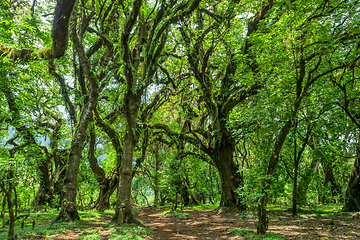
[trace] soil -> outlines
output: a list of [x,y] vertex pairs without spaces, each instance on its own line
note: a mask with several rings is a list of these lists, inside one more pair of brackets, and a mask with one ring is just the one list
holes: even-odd
[[202,210],[196,210],[188,211],[184,210],[184,213],[190,214],[186,217],[182,217],[161,215],[159,214],[165,210],[164,208],[154,208],[148,207],[142,209],[137,215],[138,219],[155,231],[155,233],[151,239],[158,240],[193,239],[238,239],[238,237],[229,235],[229,230],[238,227],[243,221],[232,214],[227,213],[215,210],[210,211]]
[[[207,211],[201,210],[183,211],[189,214],[188,218],[168,217],[159,214],[165,209],[153,208],[144,208],[137,214],[137,218],[156,232],[150,238],[156,240],[200,239],[198,240],[209,239],[253,239],[254,236],[232,236],[229,231],[234,228],[245,229],[256,229],[255,224],[255,219],[251,218],[238,218],[242,215],[217,210]],[[321,213],[312,213],[300,214],[299,217],[292,217],[290,213],[282,211],[270,211],[268,215],[270,219],[269,228],[268,232],[280,235],[285,239],[317,239],[321,240],[340,239],[360,239],[359,221],[352,219],[350,214],[344,213],[338,213],[331,216],[331,218],[327,217],[323,217]]]

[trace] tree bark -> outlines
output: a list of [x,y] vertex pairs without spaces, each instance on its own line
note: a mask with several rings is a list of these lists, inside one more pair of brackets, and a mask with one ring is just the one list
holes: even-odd
[[243,179],[239,172],[239,167],[235,164],[233,159],[233,155],[235,148],[230,136],[224,132],[221,139],[217,139],[218,143],[215,149],[215,157],[212,158],[219,172],[221,180],[222,196],[222,200],[220,204],[223,206],[232,207],[239,209],[245,209],[246,207],[241,201],[240,195],[235,191],[243,185]]
[[[90,140],[88,154],[88,158],[89,164],[100,186],[100,191],[99,196],[97,200],[94,205],[94,209],[95,208],[99,210],[110,209],[110,197],[117,187],[118,185],[118,167],[121,161],[121,154],[118,152],[122,153],[122,150],[120,146],[120,142],[116,144],[117,160],[117,165],[114,172],[110,178],[106,178],[105,172],[99,165],[95,156],[95,137],[94,126],[91,126],[90,131]],[[119,141],[112,138],[112,137],[116,137],[108,134],[112,141]]]
[[[123,162],[121,167],[120,176],[120,184],[118,194],[118,200],[116,205],[115,214],[112,220],[113,222],[126,223],[139,223],[134,217],[132,212],[131,201],[130,203],[131,193],[132,171],[133,151],[135,147],[132,134],[132,128],[129,128],[125,134],[124,143],[124,155]],[[132,126],[137,123],[132,122]],[[130,129],[131,133],[128,133]]]
[[[143,0],[135,0],[132,5],[132,9],[129,14],[122,30],[120,45],[124,63],[124,73],[126,84],[126,91],[124,95],[124,112],[126,124],[126,130],[124,138],[124,157],[120,172],[120,185],[118,193],[118,200],[113,221],[117,221],[121,223],[133,222],[138,224],[142,224],[135,219],[132,213],[130,204],[131,190],[132,172],[133,152],[138,136],[138,131],[136,122],[143,92],[152,82],[153,77],[158,69],[158,61],[166,44],[168,28],[173,23],[194,11],[200,3],[200,0],[196,0],[175,10],[181,13],[169,11],[168,7],[162,5],[157,13],[156,19],[153,25],[147,27],[144,13],[140,11],[142,6]],[[137,37],[133,50],[130,46],[130,38],[136,23],[139,23],[136,29]],[[160,19],[164,19],[168,16],[167,22],[160,21]],[[161,22],[162,26],[158,28]],[[183,12],[179,11],[185,9]],[[120,217],[120,210],[122,213]]]
[[142,92],[138,92],[137,94],[134,94],[131,85],[129,85],[127,90],[124,101],[124,112],[126,123],[126,130],[124,138],[123,159],[120,171],[120,182],[119,189],[117,193],[117,201],[114,215],[111,222],[119,222],[120,224],[127,223],[132,223],[141,224],[133,215],[132,211],[131,202],[131,186],[133,175],[132,165],[134,160],[133,157],[133,152],[137,141],[136,137],[137,125],[137,118],[139,109],[139,105],[141,100]]
[[80,64],[82,65],[86,77],[89,82],[89,95],[83,110],[71,145],[64,183],[61,199],[61,210],[56,220],[72,221],[80,219],[77,209],[76,202],[76,198],[78,186],[78,172],[84,146],[84,142],[86,138],[88,125],[91,120],[97,103],[99,92],[96,77],[91,69],[90,64],[83,47],[77,35],[76,27],[77,15],[76,16],[77,6],[74,11],[72,32],[74,45],[79,56]]
[[[116,152],[116,157],[117,159],[116,163],[116,167],[110,178],[106,178],[104,174],[103,177],[97,178],[98,181],[101,186],[99,196],[97,200],[94,205],[94,208],[99,209],[106,209],[110,208],[110,197],[119,185],[119,171],[122,161],[123,154],[123,150],[121,146],[120,137],[118,133],[108,124],[103,121],[100,117],[97,111],[95,111],[96,125],[102,129],[108,136],[111,139],[112,145]],[[96,170],[97,172],[102,171],[96,161],[97,168],[92,171]],[[116,117],[112,117],[113,121],[117,118]],[[96,175],[100,176],[99,174]]]
[[110,178],[106,178],[104,185],[105,186],[101,186],[99,195],[94,205],[94,208],[100,210],[109,209],[110,207],[110,198],[111,196],[118,187],[119,185],[119,172],[117,169],[112,175]]
[[87,128],[92,116],[92,113],[95,107],[97,100],[98,94],[95,89],[94,89],[90,98],[83,111],[73,140],[71,146],[66,173],[64,181],[64,187],[62,192],[61,201],[61,210],[57,219],[58,220],[70,221],[79,220],[80,218],[77,211],[76,202],[76,197],[78,186],[78,174],[80,162],[82,155],[82,151],[84,147],[84,143],[86,136],[86,132]]
[[[289,132],[292,126],[293,120],[295,117],[299,106],[301,105],[299,101],[296,109],[295,107],[295,112],[292,113],[292,117],[285,124],[280,131],[276,139],[275,145],[268,164],[267,169],[266,176],[272,176],[275,171],[277,167],[282,147]],[[261,235],[265,234],[268,228],[268,221],[266,210],[266,205],[267,207],[269,193],[267,192],[270,190],[271,182],[270,178],[266,178],[263,182],[262,196],[259,203],[258,210],[258,216],[257,233]]]

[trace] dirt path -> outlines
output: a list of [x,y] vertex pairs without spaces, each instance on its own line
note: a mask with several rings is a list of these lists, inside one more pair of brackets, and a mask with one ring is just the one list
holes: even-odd
[[[165,214],[160,214],[167,208],[144,208],[136,214],[138,219],[155,231],[154,235],[149,236],[150,239],[159,240],[165,240],[196,239],[200,240],[207,239],[254,239],[255,229],[254,219],[250,218],[240,218],[231,213],[219,212],[215,210],[210,211],[202,210],[183,211],[189,215],[185,218],[173,217],[166,217]],[[349,239],[360,239],[360,222],[352,220],[350,215],[339,213],[335,214],[331,217],[320,214],[308,214],[297,217],[292,217],[290,213],[284,212],[271,211],[269,214],[270,219],[268,234],[276,234],[284,239],[328,240]],[[236,234],[237,236],[230,234],[230,230],[238,228],[237,232],[243,230],[242,234]],[[263,239],[257,236],[256,239]]]
[[239,226],[241,220],[239,218],[230,216],[230,214],[223,213],[219,213],[215,210],[211,211],[199,210],[185,211],[183,212],[189,216],[182,218],[174,216],[170,217],[159,214],[167,209],[151,208],[147,207],[142,209],[137,215],[137,218],[156,232],[151,238],[155,240],[175,240],[180,239],[184,240],[191,239],[238,239],[238,237],[229,235],[229,229]]

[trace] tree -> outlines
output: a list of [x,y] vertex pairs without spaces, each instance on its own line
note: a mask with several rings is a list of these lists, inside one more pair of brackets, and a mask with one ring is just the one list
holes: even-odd
[[[282,33],[286,30],[293,35],[285,41],[285,45],[277,44],[275,49],[286,52],[290,50],[292,55],[291,62],[292,64],[291,69],[295,69],[291,75],[295,84],[295,88],[294,97],[290,105],[287,119],[276,136],[271,154],[266,162],[266,173],[267,178],[263,180],[262,196],[260,200],[258,215],[259,219],[258,228],[258,233],[263,235],[266,231],[268,222],[265,207],[268,201],[269,191],[271,184],[271,177],[274,173],[277,167],[281,150],[288,134],[293,126],[302,102],[319,87],[313,84],[325,79],[335,73],[355,64],[359,60],[358,56],[354,55],[351,49],[355,47],[355,40],[352,36],[348,36],[345,32],[350,26],[344,26],[339,25],[338,31],[333,31],[331,36],[325,34],[325,31],[332,26],[331,19],[339,19],[343,14],[343,9],[354,6],[344,3],[339,3],[335,9],[325,5],[321,8],[317,6],[306,7],[300,3],[291,4],[291,11],[285,11],[278,20],[279,24],[274,26],[271,22],[267,23],[273,34],[277,32],[278,26]],[[295,17],[290,17],[291,21],[296,21],[300,23],[301,28],[294,27],[290,27],[289,23],[283,16],[292,16],[298,11],[304,10],[310,14],[295,20]],[[350,52],[339,51],[338,44],[331,44],[327,39],[331,37],[333,39],[340,39],[345,40],[339,43]],[[319,29],[317,39],[311,36],[313,29]],[[351,48],[346,47],[342,45],[344,41],[349,41]],[[271,12],[276,19],[277,11]],[[281,36],[279,40],[285,37]],[[272,41],[277,39],[273,37]],[[286,46],[288,41],[290,45]],[[279,46],[283,50],[278,49]]]
[[[144,91],[153,81],[153,77],[157,70],[161,55],[166,44],[168,35],[169,28],[172,23],[176,23],[182,18],[192,13],[196,8],[200,1],[197,0],[187,4],[177,4],[174,9],[170,8],[169,3],[163,2],[159,8],[155,5],[152,10],[140,0],[135,0],[123,26],[120,42],[120,50],[124,68],[123,75],[126,86],[124,97],[124,112],[126,127],[124,139],[124,155],[120,175],[120,188],[116,210],[113,221],[125,222],[134,222],[139,223],[133,216],[130,203],[131,192],[132,170],[133,153],[136,141],[137,123],[137,119],[141,101]],[[130,42],[131,33],[136,24],[138,29],[138,33],[133,32],[136,38]],[[120,217],[120,208],[125,209]],[[150,25],[150,20],[155,21]],[[156,12],[153,18],[152,12]],[[167,20],[162,22],[163,18]]]

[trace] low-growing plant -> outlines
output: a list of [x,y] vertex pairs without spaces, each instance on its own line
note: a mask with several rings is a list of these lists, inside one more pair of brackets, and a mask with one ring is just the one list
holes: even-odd
[[119,227],[113,227],[109,228],[114,230],[114,231],[112,235],[110,236],[109,240],[126,240],[140,240],[147,239],[146,236],[153,234],[153,231],[150,230],[146,228],[139,226],[134,227],[128,226],[121,226]]
[[281,235],[269,232],[264,235],[257,235],[256,230],[254,229],[244,228],[242,229],[236,228],[229,230],[229,234],[235,236],[240,236],[246,238],[244,239],[259,240],[282,240],[284,239]]
[[254,217],[253,214],[245,211],[241,213],[238,215],[238,218],[243,219],[248,219]]
[[168,213],[164,216],[167,217],[173,217],[184,218],[188,218],[191,216],[187,213],[185,213],[181,211],[173,211]]

